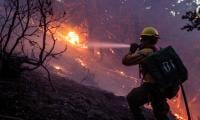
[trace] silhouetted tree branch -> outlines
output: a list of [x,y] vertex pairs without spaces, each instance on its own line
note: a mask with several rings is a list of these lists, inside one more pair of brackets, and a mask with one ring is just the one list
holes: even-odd
[[182,29],[182,30],[193,31],[195,29],[200,30],[200,14],[199,16],[196,12],[196,10],[194,11],[189,11],[185,13],[186,14],[182,16],[182,19],[184,19],[188,21],[189,23],[186,24]]
[[[50,77],[48,69],[44,65],[44,64],[48,58],[53,58],[63,53],[67,50],[67,45],[64,45],[62,50],[58,51],[56,48],[57,38],[56,40],[55,34],[57,30],[66,19],[66,15],[68,18],[69,16],[66,12],[62,11],[62,14],[58,13],[54,10],[55,0],[3,0],[3,6],[0,6],[4,9],[0,13],[0,61],[8,61],[11,59],[17,59],[20,65],[17,69],[19,69],[19,71],[32,70],[36,69],[40,67],[44,68],[47,72],[49,77]],[[12,65],[14,63],[8,63]]]

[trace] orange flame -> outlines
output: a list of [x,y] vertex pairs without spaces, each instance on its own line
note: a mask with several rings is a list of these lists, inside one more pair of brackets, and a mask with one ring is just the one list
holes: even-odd
[[61,67],[56,65],[53,67],[57,70],[61,70]]
[[84,61],[79,58],[74,59],[83,67],[86,68],[88,66],[83,62]]
[[57,40],[62,40],[63,42],[63,40],[68,43],[70,43],[70,45],[74,47],[87,49],[89,47],[81,42],[84,42],[82,41],[81,40],[81,39],[79,35],[80,34],[76,34],[78,33],[74,31],[70,31],[67,33],[68,34],[61,32],[66,30],[59,30],[61,31],[57,31],[56,36],[56,37],[60,39]]
[[183,104],[181,91],[179,91],[177,95],[178,96],[174,98],[174,99],[169,101],[170,107],[172,111],[173,114],[174,112],[174,116],[178,119],[176,120],[187,120],[187,116],[186,111]]
[[66,35],[66,40],[73,45],[75,45],[80,44],[80,40],[79,35],[75,32],[69,32],[67,36]]
[[176,113],[173,115],[179,120],[188,120],[178,114]]

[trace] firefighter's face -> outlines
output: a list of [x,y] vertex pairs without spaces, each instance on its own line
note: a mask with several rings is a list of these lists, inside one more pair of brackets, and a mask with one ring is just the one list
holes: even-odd
[[155,37],[143,36],[139,39],[141,39],[141,44],[144,45],[148,45],[149,46],[150,45],[154,45],[158,42],[158,38]]

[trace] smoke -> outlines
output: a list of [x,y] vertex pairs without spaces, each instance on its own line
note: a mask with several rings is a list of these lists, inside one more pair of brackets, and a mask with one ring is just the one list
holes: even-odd
[[104,43],[100,42],[92,42],[85,44],[90,48],[129,48],[130,46],[130,44],[116,43],[108,43],[102,42]]
[[[89,70],[95,73],[95,79],[98,83],[98,86],[109,91],[111,91],[118,95],[126,95],[133,87],[137,87],[137,83],[130,80],[126,77],[119,77],[117,73],[123,76],[123,72],[118,72],[119,71],[124,71],[124,73],[137,77],[137,73],[138,69],[137,66],[133,67],[128,67],[121,65],[121,60],[123,55],[127,54],[127,49],[130,45],[122,43],[130,43],[134,40],[138,40],[140,33],[145,26],[153,26],[157,28],[160,34],[161,39],[158,46],[164,47],[170,45],[174,47],[186,65],[188,69],[190,77],[187,83],[184,83],[185,88],[188,96],[188,100],[192,101],[190,107],[191,107],[192,115],[195,119],[199,116],[200,104],[199,100],[200,96],[199,88],[200,82],[199,80],[200,74],[199,75],[200,67],[197,65],[200,64],[200,55],[196,52],[200,50],[200,43],[199,39],[200,35],[198,31],[188,32],[179,30],[185,23],[185,21],[181,20],[181,16],[185,13],[186,9],[192,9],[187,4],[183,4],[184,0],[180,5],[178,1],[146,1],[128,0],[122,4],[120,0],[110,0],[109,2],[105,0],[99,1],[92,0],[88,0],[88,11],[87,15],[90,16],[88,19],[90,33],[89,37],[89,41],[85,46],[89,48],[94,48],[94,50],[86,49],[76,49],[79,50],[80,54],[76,53],[70,54],[68,50],[67,54],[71,59],[71,56],[79,56],[88,66]],[[78,63],[74,63],[71,67],[64,67],[68,69],[73,68],[71,71],[75,74],[73,79],[77,80],[79,76],[84,76],[78,71],[79,69],[74,66]],[[175,109],[174,101],[172,101],[172,109],[176,112],[180,110],[182,114],[184,109],[181,104],[183,103],[182,99],[178,100],[177,109]],[[80,13],[85,10],[79,9],[81,10],[77,12],[77,16],[81,16]],[[111,72],[105,68],[113,69],[117,72]],[[65,63],[71,61],[67,59],[62,61]],[[102,48],[110,48],[115,52],[111,52],[110,49],[100,49]],[[98,11],[98,15],[94,14],[94,11]],[[93,40],[98,40],[101,42],[93,42]],[[76,17],[72,20],[77,21]],[[74,71],[77,70],[78,72]],[[76,74],[80,73],[79,75]]]

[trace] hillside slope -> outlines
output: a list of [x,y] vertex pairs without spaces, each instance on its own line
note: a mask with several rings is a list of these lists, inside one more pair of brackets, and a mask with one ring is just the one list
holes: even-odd
[[[0,119],[3,120],[49,120],[133,120],[132,116],[128,109],[128,106],[124,97],[119,97],[105,91],[94,88],[88,87],[78,84],[71,80],[68,80],[64,78],[56,76],[53,76],[53,82],[56,88],[56,92],[52,91],[46,78],[41,73],[37,72],[27,73],[23,75],[22,80],[18,81],[6,81],[0,80]],[[149,110],[145,110],[146,116],[152,120],[152,115]]]

